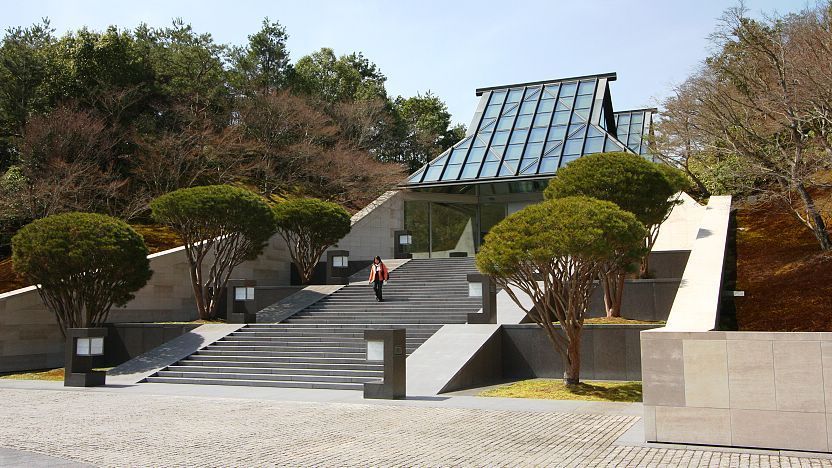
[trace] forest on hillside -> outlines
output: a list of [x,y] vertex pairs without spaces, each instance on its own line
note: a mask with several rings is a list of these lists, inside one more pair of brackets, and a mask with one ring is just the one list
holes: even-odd
[[412,97],[390,96],[385,89],[386,78],[380,69],[360,52],[339,55],[327,47],[293,60],[287,49],[288,32],[279,23],[266,18],[244,45],[222,44],[178,18],[165,28],[142,24],[132,29],[113,26],[102,32],[84,28],[58,36],[48,22],[8,29],[0,45],[0,253],[7,252],[10,237],[23,225],[48,215],[70,211],[100,212],[138,223],[147,219],[150,199],[182,187],[221,183],[240,184],[274,200],[290,196],[313,196],[335,201],[355,211],[465,135],[463,126],[453,126],[445,104],[429,91]]

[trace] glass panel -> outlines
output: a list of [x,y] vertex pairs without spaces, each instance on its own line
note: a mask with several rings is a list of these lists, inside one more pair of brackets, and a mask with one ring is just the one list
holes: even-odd
[[561,88],[560,97],[570,97],[575,95],[577,87],[577,83],[573,82],[562,84]]
[[504,116],[500,118],[500,119],[497,126],[497,130],[508,130],[512,128],[514,117],[506,116]]
[[638,142],[634,142],[627,145],[632,150],[637,153],[639,152],[640,143]]
[[506,95],[506,91],[504,90],[497,90],[499,91],[494,91],[491,93],[490,104],[502,104],[504,100]]
[[550,130],[547,140],[562,140],[566,138],[567,128],[566,126],[552,126]]
[[589,119],[589,109],[579,109],[575,110],[575,116],[576,116],[584,121],[588,121]]
[[574,108],[588,108],[592,105],[593,95],[583,95],[576,98],[575,104]]
[[480,204],[480,242],[483,243],[487,240],[487,234],[492,228],[506,217],[506,205],[501,203],[502,204]]
[[633,114],[630,121],[632,125],[641,125],[643,122],[643,113],[639,113],[637,114]]
[[534,119],[533,126],[537,127],[542,126],[544,127],[549,125],[551,120],[552,114],[550,113],[538,113]]
[[585,133],[585,128],[587,128],[583,125],[571,125],[569,128],[569,138],[582,138]]
[[476,205],[449,203],[440,203],[432,202],[431,207],[430,229],[431,235],[431,257],[450,257],[452,252],[464,252],[469,256],[473,256],[475,252],[474,226],[476,218]]
[[544,155],[551,155],[549,156],[560,154],[560,147],[563,141],[557,140],[553,141],[547,142],[545,146]]
[[494,127],[494,123],[496,122],[496,118],[487,118],[482,121],[479,132],[484,133],[489,133],[493,131]]
[[461,178],[464,179],[471,179],[476,178],[480,166],[480,162],[474,163],[467,163],[464,168]]
[[540,158],[536,158],[532,160],[526,160],[524,159],[521,163],[521,167],[520,174],[533,174],[537,172],[537,167],[539,159]]
[[590,125],[588,131],[588,137],[592,137],[601,136],[601,137],[605,136],[604,132],[603,132],[599,129],[593,125]]
[[413,183],[417,183],[421,181],[421,178],[424,172],[424,168],[422,168],[409,177],[408,182]]
[[424,181],[424,182],[428,182],[437,181],[441,174],[442,170],[444,166],[440,164],[441,165],[435,165],[428,168]]
[[410,246],[408,246],[409,252],[413,254],[413,258],[429,258],[429,202],[425,201],[414,201],[406,200],[404,203],[404,226],[406,230],[410,232],[412,237]]
[[545,101],[541,101],[537,109],[538,114],[539,113],[546,112],[550,112],[554,110],[555,101],[553,100],[547,100]]
[[607,138],[605,144],[604,151],[607,152],[619,151],[623,151],[623,147],[622,147],[616,142],[612,139],[611,138]]
[[515,116],[519,107],[518,104],[507,104],[505,109],[504,110],[502,115],[505,116]]
[[559,111],[554,113],[554,118],[551,125],[566,125],[569,121],[570,111]]
[[455,149],[452,153],[449,160],[449,164],[460,164],[464,162],[465,156],[467,152],[467,149]]
[[587,139],[585,144],[584,151],[585,154],[589,154],[601,152],[603,151],[604,137],[595,137]]
[[510,103],[520,102],[523,93],[523,89],[512,89],[508,94],[507,102]]
[[497,117],[499,114],[501,106],[502,105],[498,104],[496,105],[489,105],[486,110],[484,114],[484,117]]
[[468,161],[472,161],[477,162],[482,161],[483,158],[485,153],[485,148],[483,147],[478,147],[480,148],[475,148],[471,149],[471,150],[468,157]]
[[595,88],[595,81],[593,80],[591,81],[581,81],[579,85],[578,91],[578,95],[585,95],[594,94]]
[[491,145],[502,145],[506,144],[508,139],[509,133],[508,131],[499,131],[494,134]]
[[528,101],[530,102],[525,102],[521,105],[519,114],[520,113],[521,115],[526,114],[533,114],[535,111],[536,105],[536,101]]
[[502,158],[505,150],[505,146],[492,146],[489,150],[486,157],[487,161],[500,161]]
[[527,130],[516,130],[512,133],[509,144],[520,144],[525,143],[527,137],[530,131]]
[[478,136],[478,137],[473,140],[475,140],[473,146],[475,148],[479,148],[487,146],[487,137],[482,137]]
[[524,101],[528,101],[537,100],[538,94],[541,88],[539,87],[535,87],[537,88],[527,88],[526,92],[526,96],[524,100]]
[[524,159],[537,158],[540,156],[543,149],[543,143],[531,143],[527,145],[527,146],[523,156]]
[[513,145],[509,145],[505,153],[505,160],[515,160],[519,159],[522,153],[523,145],[521,144],[517,144]]
[[565,100],[559,99],[558,98],[556,106],[555,111],[571,110],[571,100],[568,102],[563,101]]
[[561,164],[561,166],[564,166],[569,163],[575,160],[579,159],[580,156],[563,156]]
[[500,170],[499,175],[502,176],[515,175],[517,171],[517,169],[515,165],[511,163],[507,162],[504,162]]
[[546,137],[547,129],[545,128],[536,128],[531,131],[528,142],[540,142],[544,141]]
[[582,143],[584,142],[580,139],[571,139],[566,141],[564,148],[564,153],[563,151],[564,156],[571,155],[581,155]]
[[542,158],[540,166],[537,173],[553,173],[557,170],[559,157],[554,157],[550,158]]
[[498,168],[500,163],[498,162],[488,162],[483,165],[482,170],[479,177],[492,177],[496,176]]
[[532,115],[520,115],[522,116],[518,116],[515,126],[515,127],[520,128],[525,128],[530,126],[531,124],[532,119]]
[[442,181],[449,180],[456,180],[458,177],[462,166],[458,164],[454,165],[449,164],[446,169],[442,177]]
[[618,119],[617,123],[620,125],[625,124],[623,125],[629,124],[630,120],[630,115],[628,114],[620,114],[619,116],[618,114]]
[[558,83],[553,85],[549,85],[545,86],[544,91],[545,91],[543,97],[542,95],[542,99],[552,99],[556,97],[557,97],[559,87]]
[[466,138],[456,145],[454,146],[457,148],[466,148],[470,147],[470,142],[471,144],[472,137],[466,137]]

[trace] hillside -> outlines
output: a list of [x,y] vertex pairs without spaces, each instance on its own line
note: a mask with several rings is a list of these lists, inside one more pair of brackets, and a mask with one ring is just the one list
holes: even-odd
[[[823,254],[819,252],[815,238],[791,213],[773,202],[766,202],[753,205],[740,205],[737,212],[737,289],[745,291],[745,297],[737,298],[737,322],[740,330],[769,331],[832,331],[832,254]],[[832,189],[823,193],[816,193],[818,206],[832,207]]]

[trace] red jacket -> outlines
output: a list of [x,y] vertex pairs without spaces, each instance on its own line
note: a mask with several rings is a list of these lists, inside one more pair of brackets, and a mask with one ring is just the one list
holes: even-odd
[[[389,279],[389,273],[387,267],[382,261],[379,265],[380,265],[380,280],[385,281]],[[376,280],[375,275],[376,269],[374,264],[370,264],[370,272],[369,281],[372,282]]]

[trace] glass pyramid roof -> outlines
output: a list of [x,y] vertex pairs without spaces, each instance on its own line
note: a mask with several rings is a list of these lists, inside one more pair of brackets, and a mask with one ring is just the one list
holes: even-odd
[[478,90],[481,100],[467,136],[410,176],[404,186],[414,186],[479,182],[527,178],[542,178],[553,175],[558,168],[584,155],[600,152],[621,151],[640,153],[640,143],[634,151],[605,128],[615,124],[615,119],[607,117],[612,111],[607,82],[615,79],[615,74],[610,74]]
[[614,113],[614,118],[616,125],[616,133],[619,140],[626,145],[631,151],[641,155],[649,154],[647,137],[650,135],[650,130],[652,123],[652,115],[657,109],[640,109],[638,110],[623,111]]

